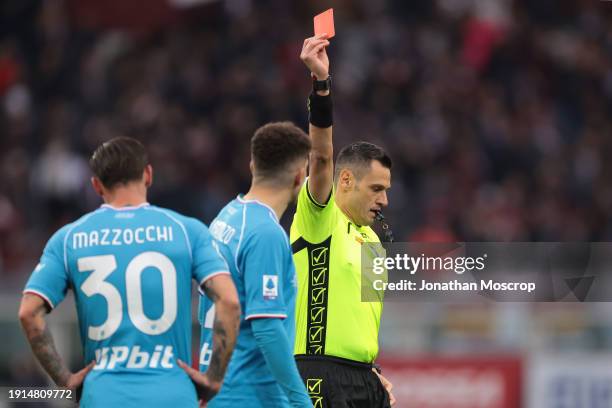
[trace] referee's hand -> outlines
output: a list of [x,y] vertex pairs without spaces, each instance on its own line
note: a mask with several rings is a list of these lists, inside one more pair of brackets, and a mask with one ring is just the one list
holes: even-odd
[[396,402],[395,398],[391,391],[393,387],[392,383],[382,375],[378,373],[375,369],[371,369],[379,378],[382,384],[387,392],[389,396],[390,401],[390,405],[393,406]]
[[322,81],[327,79],[329,75],[329,61],[325,47],[330,44],[325,34],[314,36],[315,37],[310,37],[304,40],[303,47],[300,56],[301,59],[308,68],[317,79],[318,80]]

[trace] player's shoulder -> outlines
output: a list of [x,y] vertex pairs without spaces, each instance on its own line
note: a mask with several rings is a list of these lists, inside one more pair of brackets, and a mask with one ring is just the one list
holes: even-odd
[[286,232],[279,223],[277,218],[271,209],[257,205],[248,205],[245,214],[245,228],[244,235],[248,238],[256,238],[260,241],[275,240],[279,239],[283,240],[287,240]]
[[106,210],[102,207],[87,213],[83,215],[74,221],[66,224],[54,232],[48,241],[48,245],[62,245],[68,236],[76,231],[80,231],[82,229],[86,229],[89,227],[89,223],[93,220],[95,220],[95,217],[106,212]]
[[47,242],[47,246],[53,246],[62,245],[66,237],[73,228],[77,221],[69,223],[60,228],[54,232]]
[[267,205],[257,200],[246,200],[239,195],[237,198],[229,202],[220,212],[211,225],[213,236],[218,232],[223,232],[221,227],[226,228],[230,227],[236,230],[238,234],[241,247],[250,243],[270,242],[280,238],[286,240],[286,233],[280,225],[273,209]]
[[99,217],[102,217],[106,212],[107,214],[107,209],[103,207],[100,207],[83,215],[74,221],[65,225],[56,232],[57,235],[64,235],[69,234],[77,229],[86,228],[90,227],[91,224],[99,221]]
[[206,231],[207,227],[203,222],[198,219],[194,217],[188,216],[173,210],[163,207],[151,205],[146,208],[147,210],[157,214],[161,217],[163,217],[177,224],[183,228],[190,232],[198,232],[203,230]]
[[160,217],[164,217],[168,221],[175,224],[183,233],[191,246],[195,245],[203,239],[206,240],[210,237],[210,232],[207,226],[203,222],[196,218],[182,214],[178,212],[163,207],[153,206],[148,206],[147,210],[153,213],[157,213]]
[[227,224],[242,224],[242,220],[245,215],[246,209],[246,204],[237,198],[230,201],[221,209],[213,222],[218,220],[222,221]]

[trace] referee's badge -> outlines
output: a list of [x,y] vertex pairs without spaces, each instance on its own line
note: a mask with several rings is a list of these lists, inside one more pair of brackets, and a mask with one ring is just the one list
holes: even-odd
[[278,275],[263,275],[263,297],[268,300],[275,299],[278,295]]

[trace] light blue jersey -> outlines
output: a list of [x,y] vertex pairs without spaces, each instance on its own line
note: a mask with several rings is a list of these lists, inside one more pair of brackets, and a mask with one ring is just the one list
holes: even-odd
[[144,204],[137,207],[115,208],[105,205],[57,231],[47,244],[39,264],[31,275],[24,292],[38,294],[53,308],[63,300],[69,287],[74,290],[85,364],[94,360],[98,363],[85,379],[81,403],[82,407],[197,407],[197,398],[195,388],[188,376],[175,362],[178,358],[189,364],[191,360],[191,283],[194,278],[199,284],[219,274],[227,273],[228,267],[204,224],[166,209]]
[[[238,197],[223,208],[211,225],[210,230],[229,266],[238,294],[243,313],[236,345],[220,393],[208,403],[210,408],[231,407],[288,407],[289,401],[273,377],[255,340],[251,325],[253,318],[281,318],[291,345],[293,344],[295,331],[294,312],[296,285],[295,271],[288,237],[280,225],[273,210],[264,204],[256,201],[248,201]],[[212,325],[214,318],[214,308],[209,299],[200,297],[199,317],[202,328],[200,362],[200,371],[206,371],[210,360],[212,344]]]

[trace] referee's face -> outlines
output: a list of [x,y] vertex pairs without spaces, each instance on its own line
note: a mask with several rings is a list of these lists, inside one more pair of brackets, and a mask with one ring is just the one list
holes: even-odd
[[376,159],[371,162],[370,168],[360,179],[356,181],[355,187],[349,194],[350,212],[354,217],[353,221],[360,225],[370,225],[375,221],[376,212],[381,210],[388,205],[387,192],[391,185],[391,178],[390,169],[386,168]]

